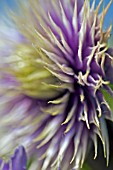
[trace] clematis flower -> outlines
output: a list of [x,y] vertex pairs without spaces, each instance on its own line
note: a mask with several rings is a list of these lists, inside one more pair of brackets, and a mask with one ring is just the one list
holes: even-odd
[[1,108],[0,113],[1,121],[0,126],[3,130],[0,134],[1,143],[0,148],[0,156],[7,155],[15,147],[22,144],[26,148],[29,158],[33,157],[34,161],[33,168],[41,170],[57,170],[55,169],[67,170],[71,169],[76,170],[81,168],[86,157],[87,152],[90,148],[90,144],[94,143],[94,160],[97,156],[97,150],[98,146],[97,141],[100,137],[108,166],[109,158],[109,140],[106,122],[107,119],[113,121],[113,117],[111,108],[105,94],[113,96],[112,85],[113,79],[108,69],[112,71],[113,49],[109,48],[107,42],[110,35],[111,26],[105,31],[103,31],[103,25],[104,17],[111,3],[111,0],[100,15],[99,11],[102,1],[99,4],[95,10],[95,1],[90,5],[89,0],[60,0],[56,1],[50,0],[29,0],[26,2],[18,2],[20,12],[11,12],[12,23],[10,28],[6,26],[1,31],[0,55],[1,59],[0,64],[1,69],[0,76],[0,102]]
[[6,162],[2,160],[0,160],[0,169],[3,170],[26,170],[27,162],[27,158],[25,150],[23,146],[20,146],[20,147],[16,149],[14,154],[10,160],[11,161]]

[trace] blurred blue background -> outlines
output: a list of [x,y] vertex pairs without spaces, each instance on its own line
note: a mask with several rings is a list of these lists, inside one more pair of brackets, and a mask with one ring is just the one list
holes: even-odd
[[[110,23],[111,25],[111,22],[113,26],[113,2],[112,3],[109,9],[105,18],[103,29],[109,28],[108,27]],[[17,2],[20,0],[0,0],[0,13],[4,13],[4,8],[6,7],[5,3],[12,8],[16,7],[15,6],[15,2],[17,1]],[[100,9],[100,13],[102,11],[103,5],[104,7],[111,1],[109,0],[103,0],[103,4]],[[96,0],[96,7],[100,1],[101,0]],[[113,42],[113,28],[112,31],[111,38]],[[93,1],[94,0],[90,0],[91,4]]]
[[[111,23],[113,24],[113,1],[106,15],[104,25],[105,29],[108,25],[109,27],[110,22]],[[101,12],[104,5],[104,7],[111,1],[109,0],[103,0],[103,4],[100,9]],[[96,5],[99,5],[97,4],[101,1],[100,0],[96,0]],[[94,0],[91,0],[91,4],[93,1]]]
[[[113,23],[113,1],[112,3],[107,14],[105,18],[104,26],[106,29],[107,25],[108,27],[110,23]],[[4,0],[0,0],[0,12],[2,12],[3,14],[4,10],[4,6],[5,2],[12,8],[15,6],[15,2],[17,1],[18,3],[18,0]],[[104,7],[111,1],[109,0],[103,0],[103,4],[101,7],[102,8],[100,9],[101,11],[104,4]],[[100,1],[101,0],[96,0],[96,6]],[[93,1],[94,0],[90,0],[91,4]]]

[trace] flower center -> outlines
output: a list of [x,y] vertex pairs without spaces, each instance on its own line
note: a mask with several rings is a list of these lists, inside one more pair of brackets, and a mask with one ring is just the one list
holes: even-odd
[[16,78],[16,80],[20,83],[19,90],[23,93],[29,96],[41,99],[53,98],[57,95],[58,95],[60,90],[56,87],[59,83],[59,82],[56,77],[51,74],[45,67],[48,61],[45,54],[43,52],[39,51],[37,52],[33,47],[25,45],[20,45],[17,47],[16,56],[13,57],[16,58],[16,61],[12,63],[11,67],[13,74]]

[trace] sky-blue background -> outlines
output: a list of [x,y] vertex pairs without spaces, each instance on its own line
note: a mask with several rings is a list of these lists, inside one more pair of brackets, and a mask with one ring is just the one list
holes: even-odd
[[[112,3],[105,18],[104,27],[105,30],[109,25],[111,22],[113,25],[113,1]],[[15,5],[15,3],[13,3],[19,0],[0,0],[0,13],[3,13],[4,9],[4,2],[8,2],[7,3],[12,9]],[[109,0],[103,0],[103,3],[104,7],[111,1]],[[100,1],[101,0],[96,0],[96,6]],[[112,30],[112,38],[113,36],[113,28]],[[90,0],[92,4],[92,2],[94,0]],[[102,7],[101,5],[101,11],[102,9],[103,5]]]
[[[112,21],[113,24],[113,1],[106,16],[105,21],[105,25],[109,25]],[[0,0],[0,11],[3,12],[3,8],[4,4],[3,6],[4,2],[7,2],[10,7],[14,7],[14,2],[19,0]],[[103,2],[104,6],[108,4],[110,1],[111,0],[103,0]],[[101,0],[96,0],[96,6],[100,1]],[[92,4],[92,2],[94,0],[90,0]],[[102,7],[101,8],[102,10]]]
[[[104,24],[105,28],[107,25],[108,27],[111,22],[113,24],[113,1],[106,15]],[[103,5],[101,7],[100,11],[101,9],[101,12],[104,5],[104,7],[111,1],[109,0],[103,0]],[[100,1],[101,0],[96,0],[96,6]],[[91,0],[91,4],[92,2],[94,0]]]

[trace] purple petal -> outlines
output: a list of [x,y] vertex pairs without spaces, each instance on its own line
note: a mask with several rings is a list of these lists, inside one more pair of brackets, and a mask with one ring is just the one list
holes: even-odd
[[[106,78],[109,82],[110,80],[110,83],[113,83],[113,73],[112,75],[113,71],[113,60],[111,58],[107,57],[106,56],[105,65],[105,70]],[[110,55],[112,58],[113,56],[113,48],[109,48],[107,52],[109,56]]]
[[[9,163],[5,163],[2,169],[3,170],[10,170],[9,167]],[[16,170],[16,169],[15,168],[15,170]]]
[[27,158],[25,150],[23,146],[21,146],[17,149],[16,150],[13,157],[12,158],[12,170],[26,170],[26,166]]

